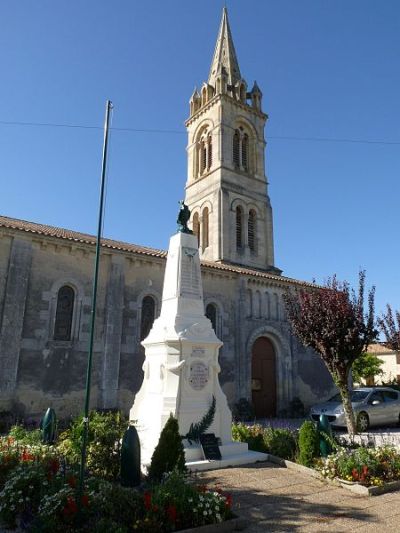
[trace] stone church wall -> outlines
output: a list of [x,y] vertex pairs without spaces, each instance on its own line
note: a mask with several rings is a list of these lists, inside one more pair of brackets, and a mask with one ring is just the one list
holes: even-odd
[[[6,374],[12,377],[15,370],[15,384],[5,385],[4,375],[0,376],[0,410],[11,409],[22,415],[40,416],[48,406],[54,407],[60,419],[80,412],[83,406],[90,321],[94,247],[80,243],[66,242],[53,237],[22,235],[18,232],[4,231],[2,227],[0,235],[0,296],[2,305],[0,319],[2,331],[0,361],[2,365],[6,362]],[[278,413],[287,413],[291,399],[298,395],[306,406],[332,394],[332,381],[316,354],[303,348],[291,335],[282,304],[283,283],[257,280],[249,275],[203,267],[204,303],[217,306],[216,334],[225,343],[220,351],[221,385],[231,405],[241,397],[251,398],[251,369],[252,345],[259,336],[266,336],[272,340],[276,349],[277,371]],[[165,261],[163,257],[149,257],[122,251],[102,249],[92,377],[91,406],[101,408],[121,408],[127,413],[143,378],[144,351],[140,343],[140,329],[143,297],[150,296],[155,300],[155,317],[160,311]],[[67,283],[75,289],[75,297],[71,341],[53,340],[58,289]]]

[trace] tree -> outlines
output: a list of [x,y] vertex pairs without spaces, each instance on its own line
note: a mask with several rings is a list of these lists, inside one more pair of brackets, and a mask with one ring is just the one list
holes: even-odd
[[343,404],[348,432],[352,434],[356,433],[356,428],[348,383],[349,372],[355,360],[365,352],[369,344],[374,341],[378,333],[375,327],[374,314],[374,305],[375,287],[371,288],[368,294],[368,311],[364,314],[364,301],[365,271],[360,271],[358,293],[351,289],[347,282],[339,282],[335,275],[327,281],[324,287],[298,289],[286,292],[284,298],[287,315],[294,332],[304,345],[313,349],[319,354],[326,365],[341,395]]
[[363,379],[367,381],[370,379],[383,374],[381,367],[383,365],[383,361],[376,356],[374,353],[365,352],[355,360],[352,366],[352,373],[353,381],[357,383],[361,383]]
[[391,306],[387,303],[387,312],[382,315],[378,320],[378,324],[380,328],[384,334],[386,338],[386,343],[388,347],[396,352],[400,352],[400,311],[394,311],[393,313]]

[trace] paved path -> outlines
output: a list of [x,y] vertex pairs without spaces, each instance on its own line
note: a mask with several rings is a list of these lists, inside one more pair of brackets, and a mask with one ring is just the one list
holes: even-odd
[[234,510],[248,522],[246,533],[292,532],[327,532],[334,533],[354,531],[361,532],[387,533],[400,531],[400,491],[371,497],[358,496],[344,489],[333,486],[310,476],[269,463],[259,463],[242,467],[204,472],[198,476],[207,483],[218,484],[233,495]]

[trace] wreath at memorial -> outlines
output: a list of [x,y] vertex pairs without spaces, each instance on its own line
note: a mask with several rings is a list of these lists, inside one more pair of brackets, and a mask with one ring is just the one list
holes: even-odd
[[194,424],[192,423],[190,426],[189,432],[181,438],[186,438],[191,445],[192,441],[199,442],[201,435],[205,433],[212,423],[214,419],[215,413],[216,401],[214,396],[212,396],[212,401],[210,406],[207,412],[199,422]]

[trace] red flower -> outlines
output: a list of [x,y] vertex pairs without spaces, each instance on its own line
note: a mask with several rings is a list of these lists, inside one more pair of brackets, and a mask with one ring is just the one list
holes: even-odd
[[228,509],[231,509],[232,505],[232,496],[231,494],[227,494],[225,497],[226,499],[225,504]]
[[50,462],[49,468],[52,473],[55,474],[56,474],[58,470],[60,465],[58,459],[52,459]]
[[71,497],[68,497],[67,502],[67,504],[71,514],[75,514],[78,510],[78,508],[75,499]]
[[67,482],[71,488],[75,488],[77,483],[77,481],[75,477],[74,476],[70,476],[67,480]]
[[26,451],[25,447],[24,449],[21,458],[22,461],[30,461],[34,459],[34,456]]
[[84,494],[81,499],[81,502],[84,507],[88,507],[89,505],[89,499],[88,495]]
[[368,467],[365,465],[363,465],[362,470],[363,474],[366,475],[368,474]]
[[167,514],[170,521],[174,523],[176,522],[177,515],[177,511],[175,506],[173,505],[169,505],[167,509]]
[[353,479],[358,480],[359,476],[358,472],[356,468],[353,468],[352,473],[352,475]]
[[145,491],[144,494],[144,501],[145,507],[148,511],[151,507],[151,493],[147,491]]

